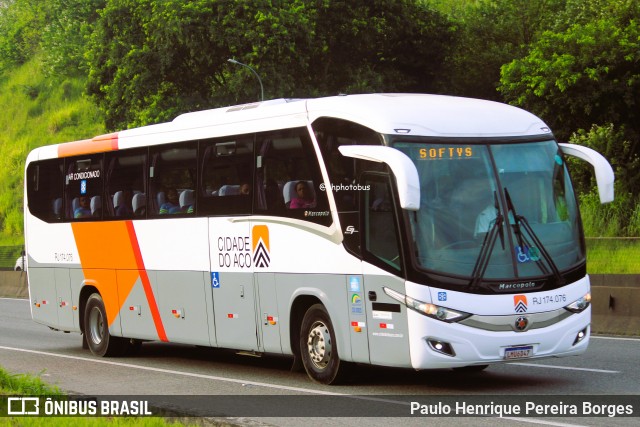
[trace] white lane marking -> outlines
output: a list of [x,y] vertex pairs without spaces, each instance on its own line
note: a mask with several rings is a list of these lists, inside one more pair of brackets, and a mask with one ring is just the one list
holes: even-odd
[[236,379],[202,374],[192,373],[161,368],[157,368],[126,363],[98,359],[94,359],[68,355],[25,349],[1,346],[0,349],[47,356],[97,363],[108,365],[117,366],[155,372],[185,376],[190,377],[234,383],[244,385],[251,385],[278,389],[282,390],[333,396],[351,396],[347,394],[331,392],[271,384],[240,379]]
[[[2,350],[14,351],[81,361],[90,362],[122,367],[190,377],[220,381],[244,385],[251,385],[282,390],[305,393],[332,396],[341,396],[355,399],[376,401],[401,405],[408,406],[411,403],[373,397],[355,396],[343,393],[331,392],[294,387],[237,379],[185,372],[172,370],[111,361],[98,359],[93,359],[76,356],[66,355],[34,350],[16,348],[12,347],[0,346]],[[560,423],[532,418],[501,417],[502,419],[534,424],[539,424],[560,427],[585,427],[580,425]]]
[[590,339],[595,339],[612,340],[629,341],[633,341],[640,342],[640,337],[633,338],[619,337],[596,336],[592,335],[591,335]]
[[29,302],[29,299],[21,298],[14,298],[4,297],[0,297],[0,300],[7,300],[18,301],[22,301]]
[[559,366],[539,364],[529,363],[513,362],[507,364],[513,365],[533,367],[555,369],[584,371],[602,373],[617,374],[621,372],[619,371],[606,370],[585,368]]

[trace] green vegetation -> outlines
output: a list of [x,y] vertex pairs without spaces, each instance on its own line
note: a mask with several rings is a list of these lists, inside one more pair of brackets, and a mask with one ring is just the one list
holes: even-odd
[[640,274],[640,239],[604,239],[587,239],[587,269],[589,274]]
[[635,0],[538,0],[530,3],[517,0],[368,0],[279,1],[209,0],[0,0],[0,177],[0,244],[22,243],[22,166],[29,150],[36,146],[89,137],[109,131],[168,120],[184,112],[258,100],[259,88],[249,70],[226,62],[231,57],[254,67],[263,79],[266,98],[322,96],[344,93],[411,91],[487,98],[520,106],[545,119],[561,141],[571,141],[594,148],[608,157],[616,172],[618,199],[604,209],[591,204],[592,172],[584,164],[570,163],[582,206],[588,236],[640,236],[640,120],[636,97],[640,88],[640,3]]
[[101,112],[83,94],[86,78],[80,77],[47,77],[43,71],[41,58],[37,56],[24,63],[0,74],[0,152],[0,245],[23,245],[23,185],[23,174],[25,161],[29,151],[39,146],[85,138],[104,133],[104,127]]
[[[122,427],[179,427],[190,424],[207,425],[220,425],[211,422],[202,423],[195,419],[186,420],[185,424],[178,422],[169,422],[164,418],[155,416],[142,418],[126,417],[105,418],[63,417],[0,417],[0,426],[10,426],[37,427],[44,426],[63,427],[80,425],[84,426],[105,427],[117,426]],[[23,374],[11,374],[0,366],[0,395],[9,396],[15,395],[34,396],[64,396],[65,394],[56,387],[49,385],[42,381],[40,377]],[[5,412],[5,408],[0,408],[0,413]]]
[[25,395],[40,396],[44,395],[49,396],[61,396],[62,392],[56,387],[49,386],[38,376],[32,376],[24,374],[11,374],[0,366],[0,394],[7,395]]

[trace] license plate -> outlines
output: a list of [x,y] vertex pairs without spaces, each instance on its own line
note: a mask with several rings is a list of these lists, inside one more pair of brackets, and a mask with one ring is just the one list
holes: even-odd
[[519,346],[517,347],[505,348],[504,359],[508,360],[526,358],[533,356],[533,346]]

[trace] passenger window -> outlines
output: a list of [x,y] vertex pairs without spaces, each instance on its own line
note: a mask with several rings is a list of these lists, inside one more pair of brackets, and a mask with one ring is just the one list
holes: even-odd
[[27,172],[27,201],[31,214],[47,222],[56,222],[63,218],[63,159],[53,159],[29,164]]
[[197,179],[197,144],[194,140],[190,142],[156,149],[150,152],[149,181],[149,196],[146,200],[147,215],[154,216],[183,215],[194,215],[196,210],[194,192]]
[[125,150],[108,153],[105,158],[107,173],[107,182],[105,186],[105,201],[103,201],[103,209],[105,217],[120,219],[144,217],[146,212],[146,184],[145,180],[146,160],[146,149],[144,150]]
[[330,181],[334,189],[333,193],[338,211],[342,213],[357,210],[359,192],[357,188],[358,180],[363,171],[378,171],[386,169],[383,164],[345,157],[339,152],[338,148],[343,145],[382,145],[382,138],[380,134],[366,127],[344,120],[332,118],[319,118],[312,125],[326,165]]
[[202,172],[199,198],[200,208],[199,213],[205,215],[247,215],[251,213],[252,197],[255,190],[255,185],[253,172],[254,146],[254,136],[252,134],[204,141],[201,146],[202,158]]
[[306,128],[293,129],[266,133],[257,135],[256,162],[256,182],[254,200],[254,214],[278,215],[301,219],[328,226],[332,223],[328,201],[316,154]]
[[364,247],[367,253],[368,260],[382,268],[394,272],[401,270],[400,249],[398,242],[396,217],[393,210],[392,195],[388,175],[365,174],[365,184],[370,190],[364,192],[363,202],[364,220]]
[[65,163],[66,167],[65,186],[65,218],[73,220],[80,220],[101,219],[102,215],[102,196],[103,188],[102,165],[102,155],[95,155],[93,156],[88,156],[68,158]]

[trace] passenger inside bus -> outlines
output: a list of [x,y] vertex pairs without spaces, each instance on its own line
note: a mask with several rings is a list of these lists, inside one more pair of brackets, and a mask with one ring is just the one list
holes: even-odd
[[490,230],[494,223],[496,219],[497,215],[497,210],[493,204],[489,204],[477,215],[475,226],[474,237],[481,237]]
[[166,199],[164,203],[160,207],[159,214],[163,215],[164,214],[171,214],[178,213],[180,210],[179,200],[177,191],[173,188],[168,188],[165,194]]
[[245,182],[246,183],[241,184],[239,189],[240,195],[249,195],[250,193],[250,186],[249,184]]
[[74,218],[78,219],[81,218],[87,218],[91,217],[90,200],[89,196],[80,196],[78,201],[79,203],[78,207],[74,211]]
[[316,204],[314,196],[311,190],[307,181],[300,180],[296,182],[295,187],[295,195],[291,199],[289,207],[290,209],[294,209],[313,208]]

